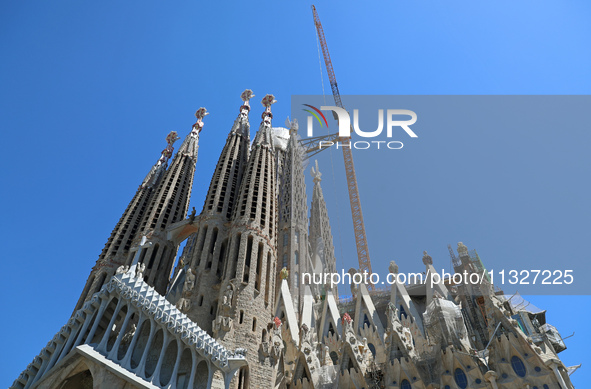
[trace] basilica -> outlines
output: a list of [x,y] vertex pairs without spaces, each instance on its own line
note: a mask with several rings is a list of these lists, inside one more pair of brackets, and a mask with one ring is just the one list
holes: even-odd
[[[311,274],[342,273],[337,267],[330,222],[321,184],[323,178],[317,161],[309,171],[304,170],[307,154],[299,139],[297,120],[287,120],[285,127],[273,127],[273,95],[263,97],[260,123],[251,141],[252,90],[243,91],[237,115],[230,127],[200,213],[189,207],[197,162],[200,134],[206,122],[207,110],[201,107],[196,113],[196,121],[174,154],[174,144],[181,139],[174,130],[166,138],[167,145],[147,174],[113,230],[92,270],[69,319],[12,384],[13,389],[136,388],[266,388],[447,389],[484,388],[539,389],[574,388],[568,376],[577,368],[564,366],[558,354],[566,348],[559,332],[545,319],[545,312],[529,305],[519,295],[506,295],[493,285],[478,254],[460,242],[450,253],[455,273],[479,274],[481,283],[457,283],[450,277],[433,281],[434,261],[427,252],[417,255],[417,268],[401,270],[425,272],[424,282],[395,283],[383,290],[364,283],[350,285],[351,297],[339,296],[338,286],[325,277],[322,282],[309,282]],[[378,273],[399,274],[398,265],[392,261],[387,269],[375,269]],[[306,175],[313,185],[311,203],[306,196]],[[354,277],[360,270],[350,269],[347,273]]]

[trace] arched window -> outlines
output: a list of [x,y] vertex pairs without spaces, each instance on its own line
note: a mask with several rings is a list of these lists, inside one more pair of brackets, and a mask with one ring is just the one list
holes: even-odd
[[287,268],[288,266],[288,257],[287,253],[284,253],[283,256],[283,261],[282,266],[283,268]]
[[375,346],[371,343],[370,344],[369,342],[368,347],[370,350],[374,358],[376,355],[376,350]]
[[372,325],[371,324],[368,318],[367,314],[364,314],[363,326],[365,327],[366,325],[368,328]]
[[459,368],[456,368],[454,372],[454,379],[459,388],[463,389],[467,388],[468,385],[467,378],[463,370]]
[[89,370],[87,369],[73,376],[66,379],[64,384],[62,384],[61,388],[68,389],[74,389],[82,387],[93,387],[93,378]]
[[399,319],[402,320],[402,318],[403,314],[406,319],[407,317],[407,315],[405,311],[403,306],[401,304],[400,306],[399,315]]
[[400,389],[412,389],[410,382],[406,379],[405,379],[401,382]]
[[296,249],[295,254],[295,265],[298,265],[299,263],[299,253]]
[[333,363],[333,365],[337,365],[338,363],[338,355],[335,351],[331,351],[329,355]]
[[524,364],[522,360],[517,356],[513,356],[511,359],[511,364],[514,371],[519,377],[525,377],[526,375],[526,369]]
[[286,246],[288,245],[289,237],[289,235],[286,231],[283,235],[283,245]]

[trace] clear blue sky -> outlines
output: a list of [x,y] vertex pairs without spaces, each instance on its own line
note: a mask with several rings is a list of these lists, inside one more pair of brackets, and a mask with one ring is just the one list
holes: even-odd
[[[2,304],[0,385],[9,385],[68,319],[87,277],[111,231],[134,192],[165,145],[164,136],[173,129],[184,135],[190,130],[195,110],[203,105],[210,111],[202,137],[192,203],[199,211],[217,159],[240,104],[239,95],[247,87],[255,92],[253,128],[258,124],[260,98],[271,92],[277,97],[274,125],[281,125],[290,113],[290,97],[295,94],[322,94],[320,67],[310,3],[251,2],[217,3],[136,1],[99,3],[68,1],[36,2],[7,1],[0,4],[0,126],[3,130],[5,163],[1,173]],[[575,129],[558,126],[552,135],[524,127],[518,138],[495,138],[476,130],[450,139],[450,148],[431,156],[420,148],[429,143],[429,131],[424,131],[415,147],[404,150],[377,170],[368,156],[358,158],[357,173],[374,267],[384,272],[390,259],[396,259],[405,272],[421,269],[421,250],[428,250],[439,267],[449,263],[446,244],[462,241],[479,252],[488,267],[502,260],[530,267],[538,260],[562,269],[574,263],[588,266],[590,167],[588,122]],[[591,5],[585,1],[513,1],[479,2],[458,0],[453,2],[317,2],[342,94],[590,94]],[[591,298],[586,296],[533,296],[531,300],[565,336],[576,333],[560,356],[567,365],[585,363],[571,378],[581,388],[591,379],[588,361],[590,315],[584,310]],[[340,154],[322,154],[320,160],[340,267],[355,266],[350,220]],[[330,91],[325,73],[323,86]]]

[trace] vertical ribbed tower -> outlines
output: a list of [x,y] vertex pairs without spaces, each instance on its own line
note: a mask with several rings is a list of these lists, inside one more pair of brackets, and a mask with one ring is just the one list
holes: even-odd
[[[301,274],[306,273],[311,273],[313,270],[308,250],[308,213],[305,180],[303,168],[304,152],[297,135],[298,127],[296,119],[290,123],[290,134],[285,154],[280,187],[280,200],[277,249],[278,255],[277,278],[278,282],[276,290],[279,290],[279,273],[284,267],[289,270],[288,282],[296,307],[301,308],[304,287],[300,288]],[[317,290],[312,290],[315,295]]]
[[258,133],[255,137],[243,180],[241,184],[229,236],[228,251],[219,298],[218,309],[214,324],[214,335],[228,348],[245,348],[250,370],[242,370],[236,379],[238,387],[250,380],[250,388],[273,388],[274,367],[259,356],[259,348],[274,313],[276,261],[276,241],[277,203],[276,163],[271,124],[272,117],[271,106],[275,101],[273,95],[266,95],[262,102],[265,107]]
[[197,121],[183,142],[160,183],[155,190],[140,227],[141,234],[136,237],[134,249],[136,256],[128,258],[128,263],[139,263],[144,265],[143,274],[144,280],[162,294],[165,293],[171,271],[178,247],[166,238],[166,228],[176,222],[183,220],[186,216],[192,188],[199,146],[199,135],[203,127],[202,119],[208,114],[205,108],[200,108],[195,114]]
[[176,131],[171,131],[166,138],[168,145],[162,152],[160,157],[142,182],[111,234],[92,270],[75,308],[74,312],[82,306],[86,299],[101,288],[104,283],[108,281],[115,272],[117,268],[126,262],[132,243],[136,236],[141,222],[155,189],[159,184],[166,170],[168,162],[174,149],[172,144],[178,139]]
[[249,101],[254,95],[251,90],[245,90],[241,96],[243,101],[240,112],[231,129],[214,172],[205,201],[203,209],[198,219],[198,231],[192,236],[183,253],[183,264],[188,264],[196,276],[196,283],[190,297],[190,303],[182,308],[192,320],[209,333],[212,333],[212,322],[215,318],[218,294],[228,248],[228,230],[239,192],[240,186],[248,160],[250,144],[250,127],[248,119],[250,108]]
[[[316,272],[336,273],[336,261],[334,253],[333,237],[331,231],[326,204],[320,183],[322,174],[319,170],[317,161],[315,161],[315,168],[311,168],[311,173],[314,183],[310,217],[309,238],[311,251],[312,265]],[[333,285],[332,290],[337,297],[338,295],[337,285]]]

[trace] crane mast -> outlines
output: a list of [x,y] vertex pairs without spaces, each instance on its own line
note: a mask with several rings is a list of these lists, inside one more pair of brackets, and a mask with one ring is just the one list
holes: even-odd
[[[362,210],[351,148],[350,137],[340,137],[336,134],[317,138],[328,139],[335,139],[341,142],[343,152],[348,191],[353,222],[356,246],[360,270],[371,275],[372,271]],[[328,74],[335,103],[337,107],[344,108],[342,102],[332,64],[322,25],[314,5],[312,6],[314,21],[323,55],[326,68]],[[311,152],[322,150],[319,148],[312,147],[307,150]],[[373,291],[373,284],[369,283],[367,288]]]

